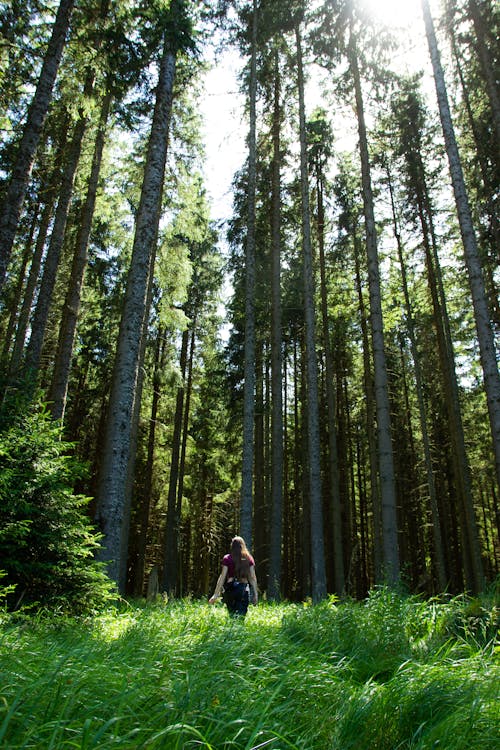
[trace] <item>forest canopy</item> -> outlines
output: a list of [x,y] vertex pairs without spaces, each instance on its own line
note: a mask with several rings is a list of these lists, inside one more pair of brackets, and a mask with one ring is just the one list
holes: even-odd
[[[499,7],[493,0],[424,0],[401,4],[354,0],[218,0],[217,4],[193,0],[31,0],[0,3],[0,524],[0,574],[12,608],[28,603],[94,606],[111,595],[107,575],[121,594],[208,595],[233,534],[242,534],[256,559],[259,585],[269,599],[320,600],[331,594],[364,598],[377,583],[402,584],[412,593],[479,592],[498,576],[500,561],[499,195],[500,173]],[[215,221],[213,209],[233,155],[215,154],[214,128],[228,150],[244,147],[244,157],[230,180],[231,206]],[[234,108],[228,114],[205,85],[226,65],[233,66]]]

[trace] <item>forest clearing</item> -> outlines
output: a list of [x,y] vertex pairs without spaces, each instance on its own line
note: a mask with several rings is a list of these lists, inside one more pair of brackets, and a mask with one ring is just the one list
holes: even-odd
[[[498,750],[500,743],[498,592],[500,569],[500,89],[500,5],[494,0],[14,0],[0,3],[0,744],[10,750],[188,750]],[[246,618],[231,618],[218,601],[224,585],[225,605]]]
[[0,4],[0,747],[14,750],[500,750],[499,582],[500,568],[500,210],[500,5],[494,0],[14,0]]
[[222,607],[212,608],[202,601],[188,600],[148,604],[133,602],[82,621],[53,617],[2,619],[0,661],[0,746],[7,749],[69,750],[158,749],[254,750],[265,747],[287,750],[498,750],[500,731],[498,609],[493,592],[478,599],[459,597],[428,602],[380,588],[362,602],[335,602],[333,598],[318,605],[261,604],[251,609],[245,620],[230,620]]

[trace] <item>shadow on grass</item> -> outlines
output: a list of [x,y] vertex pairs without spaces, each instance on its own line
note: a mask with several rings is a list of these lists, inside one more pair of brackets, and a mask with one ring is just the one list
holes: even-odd
[[452,639],[442,625],[442,613],[419,601],[380,590],[364,602],[325,602],[315,607],[285,604],[252,607],[245,621],[230,620],[224,608],[190,600],[146,605],[137,602],[85,622],[42,623],[4,628],[1,653],[3,741],[6,747],[97,748],[203,748],[248,750],[262,747],[302,750],[387,750],[436,747],[437,740],[448,750],[496,750],[499,719],[494,686],[500,676],[492,649],[465,647],[463,639]]

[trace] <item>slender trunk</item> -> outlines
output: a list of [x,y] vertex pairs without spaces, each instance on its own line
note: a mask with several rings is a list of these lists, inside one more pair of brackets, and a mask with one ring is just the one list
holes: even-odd
[[495,277],[495,271],[500,259],[500,213],[498,209],[500,205],[500,200],[498,192],[495,188],[500,176],[500,162],[497,161],[494,168],[490,168],[488,161],[491,157],[495,158],[495,154],[481,136],[474,114],[470,94],[463,75],[459,52],[457,48],[454,28],[450,30],[451,43],[455,64],[460,81],[463,98],[479,164],[482,184],[481,198],[480,202],[485,204],[483,209],[489,220],[489,227],[486,236],[491,253],[489,258],[486,248],[480,247],[486,284],[487,294],[492,316],[497,325],[500,324],[500,302],[497,283]]
[[360,594],[361,598],[365,598],[369,590],[368,557],[368,541],[369,535],[368,512],[368,508],[365,477],[363,469],[363,459],[359,427],[356,432],[356,464],[357,468],[356,479],[356,484],[358,491],[360,514],[361,557],[362,561],[362,588]]
[[249,547],[252,547],[253,479],[254,451],[255,373],[255,213],[256,187],[256,108],[257,86],[256,58],[257,50],[257,0],[253,0],[252,31],[249,98],[250,116],[248,142],[249,155],[248,162],[248,179],[247,194],[248,212],[245,263],[246,280],[245,297],[245,321],[243,439],[242,473],[240,516],[240,532]]
[[41,264],[50,222],[53,214],[59,182],[61,165],[63,160],[66,143],[65,129],[61,141],[58,145],[51,173],[46,183],[42,183],[42,189],[44,197],[44,205],[39,223],[38,232],[20,312],[9,367],[9,375],[14,376],[20,369],[25,345],[28,326],[37,284],[39,279]]
[[81,295],[88,254],[88,246],[98,187],[99,177],[105,140],[105,132],[113,95],[109,91],[105,96],[101,110],[100,120],[96,137],[91,171],[88,183],[86,198],[80,214],[73,258],[71,273],[60,325],[57,353],[50,392],[51,410],[54,419],[63,420],[66,404],[69,377],[78,317],[80,308]]
[[82,115],[76,123],[71,142],[69,146],[52,232],[45,260],[38,298],[31,326],[31,334],[26,352],[26,369],[29,375],[36,379],[38,374],[52,298],[60,263],[60,259],[65,237],[65,233],[74,186],[75,178],[80,158],[83,140],[88,122],[87,117]]
[[268,596],[272,600],[279,598],[281,587],[283,501],[283,420],[281,302],[281,235],[280,142],[281,119],[279,53],[275,50],[275,80],[273,126],[272,205],[272,255],[271,294],[272,298],[271,325],[272,429],[271,462],[271,518]]
[[189,344],[189,355],[187,365],[187,373],[185,391],[185,401],[183,421],[181,449],[179,464],[177,496],[177,514],[180,515],[184,486],[185,464],[190,413],[193,379],[193,365],[196,341],[196,334],[197,316],[195,312],[192,320],[190,341]]
[[[147,297],[141,331],[139,338],[140,343],[137,376],[133,398],[132,415],[130,430],[130,455],[127,470],[124,501],[125,507],[131,508],[134,494],[135,474],[140,419],[145,372],[144,364],[148,338],[147,334],[149,321],[149,312],[153,298],[154,284],[154,257],[152,257],[149,272]],[[127,557],[125,561],[125,591],[130,594],[133,590],[135,570],[128,560],[128,542],[130,534],[130,512],[125,519],[123,527],[123,534],[127,541]]]
[[175,596],[178,589],[177,571],[178,550],[177,505],[177,490],[182,431],[186,371],[189,336],[189,330],[185,329],[182,334],[180,358],[180,368],[182,383],[177,389],[176,404],[174,419],[174,426],[171,447],[171,457],[167,505],[164,558],[163,589],[169,596]]
[[426,524],[421,523],[424,516],[424,510],[419,489],[418,459],[413,430],[413,418],[410,400],[409,378],[407,365],[408,357],[405,331],[401,330],[396,334],[399,357],[394,351],[394,364],[398,371],[397,380],[402,393],[395,400],[394,406],[396,425],[396,433],[400,436],[396,450],[398,491],[402,498],[401,509],[401,525],[406,529],[402,539],[401,552],[402,565],[409,565],[409,577],[413,591],[417,589],[427,577],[426,560],[428,556],[426,546]]
[[[496,152],[492,153],[484,141],[476,120],[469,90],[464,77],[459,51],[457,47],[455,31],[453,27],[450,31],[451,45],[464,103],[476,151],[485,194],[484,198],[487,205],[487,209],[490,222],[493,248],[496,253],[500,254],[500,219],[497,207],[500,198],[495,190],[495,176],[491,177],[489,173],[494,168],[489,166],[488,159],[497,157]],[[495,165],[495,172],[497,176],[500,171],[500,163]],[[497,299],[496,304],[499,304]]]
[[500,92],[498,82],[498,70],[495,76],[495,66],[485,42],[485,24],[478,3],[474,0],[469,0],[468,5],[470,15],[472,19],[476,36],[476,41],[475,45],[480,63],[482,73],[486,83],[486,87],[490,103],[492,118],[496,136],[496,143],[500,145]]
[[179,464],[178,479],[176,512],[178,523],[181,513],[184,484],[185,466],[190,410],[193,380],[193,366],[196,338],[196,313],[192,321],[189,354],[187,370],[186,388],[182,435],[182,440]]
[[311,526],[311,554],[312,598],[316,603],[326,595],[326,578],[324,548],[320,448],[318,374],[316,351],[316,330],[314,292],[314,280],[310,222],[309,191],[304,94],[304,79],[302,57],[302,43],[300,29],[297,25],[295,29],[297,53],[297,69],[299,104],[301,196],[304,291],[304,305],[307,378],[307,400],[309,491]]
[[331,496],[331,510],[335,593],[341,595],[344,589],[344,575],[342,527],[342,512],[339,475],[336,416],[335,377],[329,331],[328,300],[326,278],[324,236],[325,218],[323,192],[323,177],[318,166],[317,175],[318,247],[319,251],[321,309],[323,336],[323,344],[325,356],[327,408],[328,440],[328,472]]
[[[433,68],[437,98],[460,228],[471,293],[485,387],[495,460],[497,483],[500,489],[500,378],[497,363],[494,338],[486,297],[482,271],[462,169],[448,102],[447,92],[428,0],[421,0],[429,50]],[[474,561],[477,577],[481,577],[482,564],[476,553]],[[473,522],[468,508],[468,521]],[[476,585],[481,586],[483,581],[478,580]]]
[[301,599],[310,598],[312,594],[311,563],[312,545],[312,526],[310,488],[309,455],[307,400],[307,358],[305,342],[305,333],[303,329],[300,334],[300,349],[297,363],[298,367],[297,411],[299,416],[296,422],[298,428],[296,450],[297,475],[300,482],[301,516],[297,536],[296,546],[300,561]]
[[366,427],[369,456],[371,501],[373,516],[373,556],[374,578],[376,583],[380,583],[383,579],[383,547],[381,505],[377,466],[378,462],[377,451],[377,444],[375,430],[375,416],[376,412],[368,330],[367,323],[367,315],[363,295],[360,268],[360,258],[361,254],[360,243],[356,228],[354,228],[353,233],[356,285],[359,304],[363,349],[363,376],[366,404]]
[[360,77],[354,37],[351,29],[349,45],[351,70],[353,77],[355,90],[361,164],[370,296],[371,327],[374,364],[375,393],[377,420],[378,452],[382,509],[382,529],[385,575],[390,583],[395,583],[399,576],[399,564],[396,491],[395,484],[390,411],[384,338],[379,265],[376,230],[373,207],[373,197],[371,184],[370,165]]
[[293,575],[293,538],[292,525],[293,511],[291,499],[290,476],[290,464],[288,418],[287,420],[288,410],[287,406],[288,400],[288,377],[287,346],[285,341],[283,356],[283,382],[282,387],[284,407],[283,436],[283,550],[282,564],[283,566],[282,583],[282,590],[285,598],[290,599],[291,595]]
[[259,562],[259,581],[263,589],[267,589],[268,561],[268,546],[269,538],[267,497],[265,491],[265,430],[264,377],[264,346],[260,336],[256,342],[256,356],[255,360],[256,382],[255,386],[254,467],[254,522],[253,549]]
[[160,375],[164,361],[165,343],[164,329],[160,329],[158,333],[155,351],[153,381],[153,389],[148,439],[145,479],[140,515],[139,530],[137,544],[137,559],[135,568],[134,591],[135,596],[141,596],[143,591],[148,528],[149,524],[152,494],[157,418],[159,409],[161,393],[160,388]]
[[388,166],[386,166],[391,204],[393,223],[393,229],[397,245],[405,307],[406,323],[414,369],[416,392],[423,446],[432,520],[433,543],[439,590],[444,591],[446,587],[446,570],[443,552],[443,539],[437,499],[436,489],[432,467],[432,461],[424,397],[422,372],[418,353],[415,330],[415,325],[408,286],[402,242],[398,226],[391,177]]
[[11,175],[9,185],[0,216],[0,290],[4,283],[25,196],[33,165],[38,144],[52,96],[52,92],[62,55],[75,0],[61,0],[54,23],[51,38],[49,42],[35,92],[28,111],[27,118]]
[[[436,244],[432,214],[426,189],[419,186],[417,190],[417,205],[422,231],[426,261],[428,280],[434,312],[433,318],[436,332],[443,383],[445,401],[448,417],[449,433],[452,449],[451,453],[453,469],[458,497],[461,522],[460,527],[462,533],[463,565],[466,575],[467,585],[473,589],[477,587],[472,561],[479,558],[479,545],[473,507],[470,472],[466,451],[453,348],[447,306]],[[471,553],[472,547],[476,549],[476,553]]]
[[130,508],[126,493],[128,470],[131,454],[131,436],[134,401],[140,361],[141,336],[148,296],[149,275],[155,255],[155,246],[160,216],[176,63],[176,50],[172,49],[170,39],[165,35],[156,100],[136,224],[134,240],[121,321],[112,381],[104,447],[98,486],[98,504],[97,517],[104,535],[101,559],[107,562],[110,577],[117,582],[120,591],[124,590],[125,581]]
[[29,231],[24,247],[21,263],[17,276],[17,281],[11,295],[11,300],[8,304],[10,311],[8,322],[4,337],[3,352],[3,357],[4,361],[8,361],[13,338],[20,312],[19,305],[26,279],[26,271],[31,253],[36,229],[39,218],[39,203],[33,209],[33,213]]

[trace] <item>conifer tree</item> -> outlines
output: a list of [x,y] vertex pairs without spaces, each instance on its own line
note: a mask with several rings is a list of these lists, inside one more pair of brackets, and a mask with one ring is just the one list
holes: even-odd
[[153,270],[158,227],[161,213],[162,197],[177,58],[178,53],[193,47],[187,3],[182,0],[174,0],[163,17],[162,48],[159,65],[159,77],[139,207],[137,214],[132,256],[122,314],[112,382],[98,492],[98,506],[97,517],[104,534],[102,559],[107,562],[110,575],[118,584],[120,591],[125,588],[130,508],[127,484],[130,466],[133,429],[134,402],[138,395],[137,391],[144,322],[147,317],[148,291]]
[[248,545],[252,547],[253,479],[254,451],[255,378],[255,311],[254,307],[255,287],[255,214],[256,186],[256,109],[257,87],[257,48],[258,14],[257,0],[253,0],[252,10],[249,24],[250,48],[249,115],[248,155],[247,209],[248,213],[245,260],[245,315],[243,436],[242,475],[240,517],[240,532]]
[[0,291],[4,283],[26,192],[44,122],[51,102],[52,92],[58,71],[74,5],[74,0],[61,0],[53,26],[51,38],[48,44],[37,87],[30,105],[25,126],[11,174],[0,217]]
[[[422,8],[433,71],[440,116],[458,217],[464,250],[465,261],[468,273],[480,352],[495,460],[498,487],[500,488],[500,378],[497,361],[495,344],[474,228],[458,149],[448,101],[448,96],[428,0],[422,0]],[[473,563],[476,577],[476,587],[482,587],[482,562],[476,553]],[[468,524],[474,524],[473,509],[469,506],[466,510]]]

